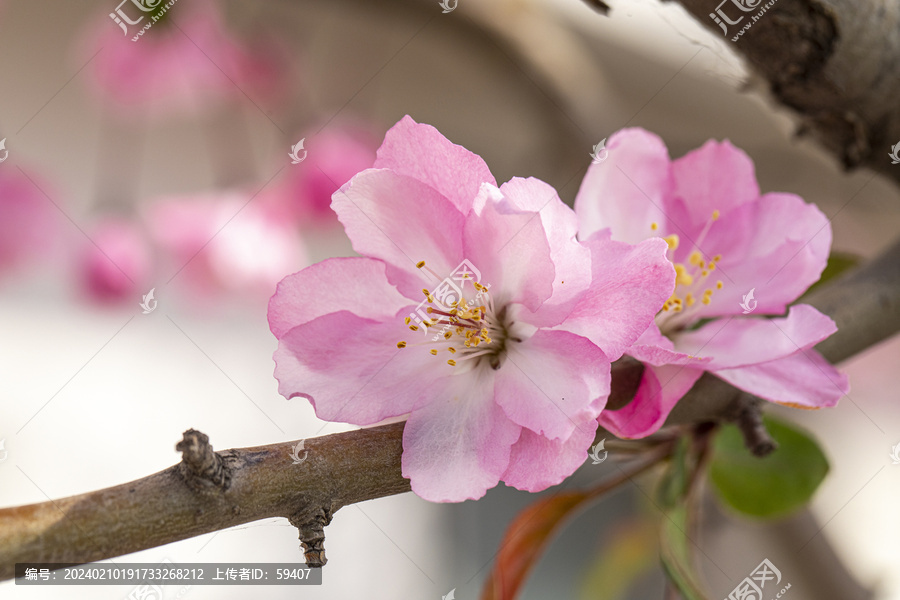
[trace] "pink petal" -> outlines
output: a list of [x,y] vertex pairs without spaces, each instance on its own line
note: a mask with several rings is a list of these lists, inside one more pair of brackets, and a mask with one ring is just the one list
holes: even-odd
[[710,362],[711,358],[691,356],[675,350],[673,342],[661,333],[656,323],[652,322],[650,326],[625,353],[642,362],[657,366],[669,364],[686,365],[692,365],[699,368],[702,364]]
[[[358,174],[334,194],[332,205],[353,244],[353,248],[362,255],[380,259],[387,263],[387,278],[408,298],[423,299],[422,288],[430,289],[444,278],[450,276],[455,268],[463,259],[461,234],[464,217],[450,202],[429,186],[415,179],[386,170],[371,169]],[[437,273],[437,279],[415,265],[423,259],[430,270]]]
[[588,450],[593,442],[598,424],[596,419],[588,419],[577,427],[567,440],[550,440],[527,429],[523,429],[520,438],[512,447],[508,467],[502,478],[506,484],[528,492],[537,492],[560,483],[578,469],[586,460]]
[[675,183],[675,193],[690,219],[690,223],[682,223],[683,228],[702,227],[710,218],[714,210],[719,210],[723,214],[746,203],[756,200],[760,196],[753,163],[746,153],[735,147],[727,140],[720,142],[709,140],[703,146],[688,153],[671,164]]
[[551,439],[567,439],[572,435],[578,423],[597,417],[609,394],[610,376],[610,362],[600,349],[585,338],[563,331],[538,330],[532,337],[521,343],[511,343],[508,356],[495,376],[496,401],[513,422]]
[[802,349],[811,347],[829,336],[837,330],[833,320],[808,305],[796,305],[791,307],[786,317],[773,319],[747,317],[715,320],[695,331],[678,334],[674,341],[677,350],[691,355],[706,356],[713,358],[707,368],[712,371],[762,363],[786,357]]
[[397,349],[396,342],[410,339],[413,334],[405,327],[402,316],[408,309],[403,309],[398,317],[382,322],[367,319],[346,311],[327,314],[291,329],[282,336],[274,356],[276,364],[275,376],[279,383],[279,393],[288,399],[299,396],[309,399],[320,419],[366,425],[410,412],[417,401],[434,394],[430,388],[436,381],[449,375],[451,367],[428,353],[425,345]]
[[702,369],[679,365],[664,365],[660,366],[646,365],[643,378],[634,399],[624,407],[618,410],[604,410],[599,417],[599,424],[618,437],[632,439],[645,437],[657,431],[663,424],[676,403],[686,394],[703,373]]
[[667,244],[658,238],[643,241],[635,246],[620,242],[613,242],[598,234],[584,243],[591,251],[593,282],[561,327],[587,337],[601,348],[611,360],[617,360],[653,322],[655,316],[674,289],[675,270],[666,256]]
[[622,129],[610,137],[606,147],[609,155],[603,162],[591,164],[578,192],[575,203],[575,210],[579,217],[581,239],[586,239],[600,229],[611,228],[616,240],[635,243],[657,233],[650,229],[653,222],[663,227],[667,221],[666,213],[674,184],[671,173],[669,156],[665,144],[658,136],[639,128]]
[[717,371],[716,375],[738,388],[771,401],[796,408],[818,408],[835,406],[841,397],[849,392],[849,382],[847,376],[841,373],[825,360],[817,351],[809,349],[787,357],[764,363],[737,368]]
[[552,295],[541,306],[537,313],[528,317],[529,323],[538,326],[552,326],[561,322],[591,283],[590,250],[576,240],[578,229],[578,220],[576,214],[560,200],[556,191],[553,187],[537,179],[514,178],[500,187],[501,194],[513,205],[520,209],[539,213],[542,226],[549,239],[550,257],[555,269]]
[[482,274],[482,282],[491,284],[490,292],[495,304],[503,305],[513,301],[521,303],[534,313],[552,295],[555,269],[547,234],[537,213],[518,209],[495,187],[485,183],[476,200],[476,207],[467,217],[464,232],[464,254]]
[[403,476],[410,479],[413,491],[422,498],[436,502],[455,502],[482,497],[488,489],[496,485],[509,463],[510,447],[518,439],[521,428],[513,423],[493,401],[492,372],[479,371],[443,379],[429,390],[429,396],[418,405],[409,417],[404,430],[401,464]]
[[375,259],[352,257],[328,259],[286,277],[278,284],[276,292],[269,301],[268,316],[270,330],[279,339],[292,328],[329,313],[346,311],[377,320],[385,320],[393,318],[399,308],[409,302],[387,282],[384,263]]
[[467,214],[482,183],[497,184],[485,162],[476,154],[447,140],[438,130],[430,125],[416,123],[409,115],[405,116],[386,133],[384,142],[377,152],[376,168],[389,169],[397,173],[411,177],[429,185],[441,195],[451,201],[462,214]]
[[[722,258],[718,263],[718,268],[710,275],[713,290],[715,278],[723,281],[723,288],[714,292],[712,303],[703,309],[703,316],[740,314],[742,297],[753,289],[757,305],[754,311],[760,314],[780,314],[813,283],[818,280],[826,264],[832,240],[831,227],[826,217],[815,205],[806,203],[799,197],[791,194],[771,193],[722,216],[710,229],[701,247],[707,258],[720,254]],[[690,245],[682,245],[676,254],[676,260],[686,260]]]

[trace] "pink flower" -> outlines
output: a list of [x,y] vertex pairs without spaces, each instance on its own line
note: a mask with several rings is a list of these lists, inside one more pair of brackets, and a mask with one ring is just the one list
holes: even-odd
[[111,218],[102,222],[88,232],[91,240],[85,242],[86,246],[80,267],[86,291],[94,300],[105,301],[135,300],[140,298],[140,293],[147,293],[152,264],[148,243],[137,226],[128,220]]
[[217,3],[202,1],[193,3],[177,3],[167,10],[157,22],[152,19],[165,3],[161,3],[148,13],[140,11],[129,1],[120,7],[131,20],[141,20],[136,24],[127,26],[127,34],[111,19],[106,19],[101,29],[91,29],[87,40],[88,56],[96,54],[88,67],[97,91],[105,98],[110,98],[124,110],[124,116],[139,120],[151,116],[169,115],[173,112],[196,112],[209,109],[209,104],[228,99],[243,99],[245,92],[256,101],[274,101],[284,94],[281,83],[286,66],[282,54],[273,47],[251,51],[225,30]]
[[172,197],[156,200],[147,209],[146,218],[152,238],[161,250],[177,277],[188,282],[193,291],[208,295],[227,292],[268,294],[285,273],[308,263],[299,236],[289,224],[268,213],[245,193],[232,191],[201,195]]
[[728,142],[711,141],[673,162],[660,138],[641,129],[625,129],[610,137],[607,160],[591,166],[575,199],[581,236],[612,234],[613,238],[632,243],[659,235],[670,245],[668,255],[676,269],[676,289],[652,325],[627,353],[647,364],[636,399],[620,410],[603,412],[599,423],[620,437],[646,437],[660,427],[675,404],[707,370],[733,385],[772,402],[802,408],[832,407],[849,390],[847,378],[826,362],[812,347],[836,331],[835,322],[808,305],[792,305],[785,317],[760,319],[761,315],[780,315],[819,277],[826,264],[831,243],[831,225],[817,207],[790,193],[760,193],[750,158]]
[[574,212],[561,202],[552,187],[535,179],[514,179],[498,187],[483,159],[443,137],[435,128],[404,118],[388,132],[373,168],[358,174],[334,195],[332,205],[360,257],[328,259],[283,279],[269,304],[269,324],[279,343],[275,358],[279,390],[286,398],[307,397],[321,419],[367,425],[408,414],[403,437],[402,471],[418,495],[431,501],[457,501],[478,498],[501,480],[522,490],[537,491],[561,481],[584,462],[609,392],[610,364],[645,330],[673,288],[674,273],[661,240],[649,240],[634,246],[601,238],[583,243],[576,241],[577,223]]
[[64,218],[40,189],[47,191],[44,183],[38,180],[34,183],[17,169],[4,165],[0,172],[0,272],[20,266],[42,254],[50,253],[59,235],[58,219]]

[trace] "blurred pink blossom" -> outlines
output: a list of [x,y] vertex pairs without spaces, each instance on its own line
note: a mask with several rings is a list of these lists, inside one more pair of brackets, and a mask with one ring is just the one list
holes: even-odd
[[270,103],[283,100],[287,66],[286,55],[272,40],[261,41],[251,49],[227,31],[216,3],[203,0],[191,2],[177,3],[136,41],[132,41],[133,34],[150,21],[150,13],[142,13],[127,3],[122,9],[132,8],[132,17],[145,16],[138,24],[129,26],[127,36],[110,18],[87,33],[86,42],[88,56],[97,53],[89,65],[94,91],[105,99],[110,99],[130,117],[143,118],[178,112],[196,112],[209,109],[211,104],[224,100],[244,97],[245,93],[257,102]]
[[375,161],[377,142],[358,129],[341,128],[327,130],[307,139],[304,146],[308,154],[302,163],[288,165],[286,174],[265,196],[265,202],[270,204],[287,218],[294,220],[300,225],[320,226],[325,222],[337,225],[337,218],[331,207],[332,195],[354,175],[373,166]]
[[291,225],[263,208],[247,194],[235,191],[164,198],[153,202],[147,209],[147,222],[153,239],[165,256],[167,267],[178,273],[176,279],[186,280],[192,290],[208,295],[226,292],[264,296],[270,295],[281,277],[308,264],[300,236]]
[[12,166],[5,164],[0,170],[0,271],[4,271],[23,264],[38,256],[47,254],[56,245],[58,237],[58,225],[62,216],[38,186],[46,191],[45,184],[37,180],[33,181]]
[[80,269],[86,291],[92,299],[103,302],[137,300],[148,290],[152,264],[150,248],[139,227],[130,221],[122,218],[108,218],[95,225],[88,233],[91,242],[86,242],[86,247],[82,257]]

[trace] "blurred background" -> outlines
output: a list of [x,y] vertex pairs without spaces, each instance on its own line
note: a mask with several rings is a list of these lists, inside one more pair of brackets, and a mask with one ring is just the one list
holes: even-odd
[[[324,258],[354,253],[329,207],[331,193],[355,173],[371,165],[384,132],[406,113],[485,158],[499,183],[515,176],[534,176],[553,184],[570,204],[589,164],[591,147],[624,126],[641,126],[664,137],[674,158],[712,138],[727,138],[753,156],[762,191],[790,191],[818,204],[833,222],[834,248],[869,258],[887,246],[900,229],[897,189],[869,173],[846,174],[811,143],[795,138],[791,115],[766,100],[764,88],[745,72],[729,41],[703,30],[675,4],[648,0],[618,0],[607,18],[577,0],[462,0],[447,14],[436,0],[239,2],[222,0],[180,0],[134,42],[140,26],[115,23],[109,13],[138,14],[131,1],[0,1],[0,159],[0,237],[0,507],[35,503],[123,483],[166,468],[180,459],[173,446],[190,426],[205,432],[217,450],[307,438],[350,429],[318,421],[307,403],[278,396],[271,357],[276,345],[266,323],[266,303],[280,278]],[[713,596],[722,598],[766,557],[792,582],[790,600],[851,597],[840,591],[850,577],[882,599],[899,599],[900,466],[890,464],[890,447],[900,442],[900,409],[896,389],[900,341],[893,339],[846,363],[853,391],[835,410],[777,413],[813,431],[830,458],[831,472],[807,513],[774,523],[752,522],[724,513],[710,497],[696,554]],[[537,497],[500,486],[478,502],[436,506],[409,494],[345,507],[326,530],[328,559],[322,587],[268,587],[252,595],[269,598],[439,598],[455,588],[456,599],[476,598],[505,528],[518,511]],[[523,598],[662,598],[664,585],[656,556],[651,478],[627,486],[579,516],[554,542],[529,581]],[[301,562],[296,529],[275,518],[122,557],[116,562]],[[0,582],[3,598],[126,598],[134,586],[24,588]],[[240,587],[168,587],[165,598],[245,598]],[[587,464],[563,486],[583,486],[613,472],[617,456],[600,465]]]

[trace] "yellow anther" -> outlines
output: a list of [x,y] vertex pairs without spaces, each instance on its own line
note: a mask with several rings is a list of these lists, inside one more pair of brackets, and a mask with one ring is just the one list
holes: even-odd
[[431,354],[436,356],[438,354],[438,350],[436,349],[431,349],[430,352]]
[[452,336],[452,332],[448,331],[444,333],[444,338],[446,339],[450,339]]
[[694,265],[698,265],[702,263],[702,256],[700,252],[695,250],[689,256],[688,260],[690,264]]
[[411,325],[410,324],[409,329],[413,331],[418,331],[418,329],[419,329],[417,325]]
[[717,255],[713,257],[713,261],[716,262],[716,263],[721,261],[722,260],[722,256],[718,254]]
[[658,223],[654,222],[652,223],[651,224],[651,230],[655,231],[658,230]]
[[426,265],[425,261],[418,261],[420,262],[416,263],[416,267],[420,269]]
[[705,295],[702,299],[702,303],[706,305],[709,305],[711,302],[711,297]]
[[680,263],[676,263],[674,267],[676,271],[676,284],[687,286],[690,286],[693,282],[693,277],[687,273],[687,269],[684,265]]
[[715,221],[719,219],[720,215],[720,211],[717,209],[713,211],[712,216],[713,221]]
[[451,359],[446,362],[451,366],[455,366],[456,365],[456,361],[452,359]]
[[456,353],[456,349],[453,347],[451,347],[447,350],[451,353]]
[[701,274],[702,274],[703,278],[704,277],[708,276],[709,272],[708,270],[703,270]]
[[723,285],[723,283],[720,279],[718,282],[717,280],[716,287],[718,289],[722,289]]
[[686,294],[685,301],[688,307],[692,307],[695,302],[695,301],[691,293],[687,293],[689,294]]
[[716,266],[716,263],[714,262],[710,262],[708,265],[708,270],[711,271],[715,270]]
[[405,348],[407,345],[407,343],[405,341],[401,341],[397,343],[397,347],[403,349],[401,348]]
[[672,234],[663,238],[668,245],[670,250],[676,250],[679,244],[679,238],[676,234]]
[[411,320],[411,318],[410,317],[406,317],[405,320],[405,324],[410,324]]
[[429,296],[430,293],[428,289],[423,288],[422,291],[423,293],[426,297]]

